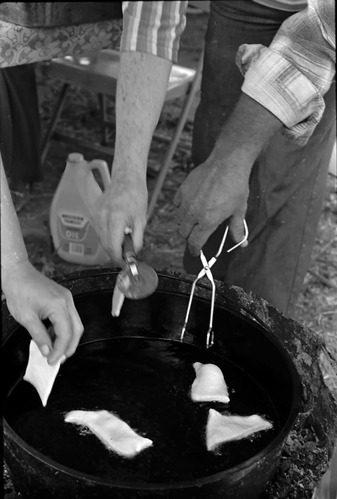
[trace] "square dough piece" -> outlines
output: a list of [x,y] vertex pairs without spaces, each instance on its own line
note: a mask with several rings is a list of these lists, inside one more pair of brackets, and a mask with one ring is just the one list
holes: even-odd
[[135,431],[131,429],[129,425],[111,413],[105,410],[95,411],[74,410],[66,414],[65,418],[65,422],[85,426],[94,434],[95,434],[108,449],[113,451],[124,457],[133,457],[149,446],[152,446],[153,442],[151,440],[138,435]]
[[47,358],[43,356],[35,342],[32,339],[30,343],[28,364],[23,379],[33,385],[36,389],[39,395],[43,405],[45,407],[53,387],[55,380],[60,368],[61,363],[65,360],[66,356],[62,356],[56,364],[52,366],[47,363]]

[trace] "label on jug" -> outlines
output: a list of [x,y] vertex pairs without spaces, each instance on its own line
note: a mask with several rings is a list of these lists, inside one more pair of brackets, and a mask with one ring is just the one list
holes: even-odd
[[99,243],[97,235],[90,221],[81,215],[70,213],[59,213],[57,217],[57,229],[61,244],[60,245],[61,250],[70,254],[79,255],[95,255],[99,248]]

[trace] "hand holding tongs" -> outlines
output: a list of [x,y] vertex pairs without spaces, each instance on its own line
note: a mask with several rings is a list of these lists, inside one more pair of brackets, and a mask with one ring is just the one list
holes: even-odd
[[[184,324],[181,333],[180,340],[182,343],[186,330],[188,321],[195,288],[197,281],[206,275],[210,281],[212,286],[212,294],[210,318],[206,339],[206,348],[210,348],[214,343],[213,320],[216,287],[212,273],[210,269],[215,263],[222,251],[225,243],[229,228],[227,225],[220,246],[215,256],[208,261],[207,260],[202,250],[200,252],[200,257],[203,267],[193,282]],[[244,243],[248,238],[248,228],[245,219],[243,221],[245,232],[243,239],[233,247],[227,250],[228,253],[232,251]]]

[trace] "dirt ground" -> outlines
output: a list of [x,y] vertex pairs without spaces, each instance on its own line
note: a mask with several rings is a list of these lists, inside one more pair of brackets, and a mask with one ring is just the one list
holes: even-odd
[[[336,232],[337,218],[336,177],[329,173],[325,203],[319,226],[311,265],[306,277],[294,317],[297,321],[311,328],[325,339],[328,353],[322,360],[326,383],[337,398],[336,373],[333,368],[337,360],[337,242]],[[87,160],[99,157],[111,163],[111,158],[85,149],[81,150],[70,145],[53,141],[44,166],[44,181],[35,184],[31,190],[25,187],[20,187],[12,193],[31,260],[37,268],[49,277],[56,277],[85,267],[66,263],[57,256],[51,242],[49,230],[49,209],[52,198],[70,152],[82,152]],[[166,180],[155,214],[146,229],[144,249],[141,256],[158,270],[168,269],[182,271],[183,241],[176,231],[175,212],[172,202],[175,191],[188,172],[193,112],[192,112],[173,160],[172,168]],[[311,428],[305,428],[301,433],[293,432],[288,439],[273,481],[268,490],[268,499],[289,498],[310,499],[315,484],[324,471],[327,461],[325,449],[320,448],[317,437]],[[72,89],[60,123],[60,128],[72,135],[98,140],[100,136],[96,96],[80,89]],[[179,63],[194,67],[199,56],[207,21],[207,14],[192,14],[188,15],[187,28],[182,39]],[[42,66],[37,69],[42,131],[46,130],[55,101],[61,86],[60,82],[49,80]],[[175,102],[165,106],[158,128],[164,135],[170,135],[177,118],[180,103]],[[149,190],[152,188],[156,166],[163,152],[163,144],[154,141],[149,159]],[[5,469],[5,498],[17,498]],[[113,102],[109,100],[109,110],[113,114]],[[113,129],[110,138],[113,145]]]

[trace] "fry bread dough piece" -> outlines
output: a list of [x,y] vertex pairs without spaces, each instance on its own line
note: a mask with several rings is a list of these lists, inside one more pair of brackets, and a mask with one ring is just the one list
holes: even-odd
[[220,368],[213,364],[203,364],[199,362],[195,362],[193,365],[196,373],[196,378],[192,384],[191,395],[192,400],[196,402],[219,402],[228,403],[230,399],[229,398],[228,389],[224,379],[223,374]]
[[106,410],[94,411],[75,410],[66,414],[65,418],[65,422],[73,423],[87,427],[91,432],[97,436],[106,447],[124,457],[132,457],[153,444],[151,440],[140,436],[129,427],[128,424]]
[[61,364],[65,360],[66,356],[62,356],[56,364],[52,366],[48,364],[46,357],[43,356],[35,342],[31,339],[29,350],[29,357],[27,367],[23,379],[26,381],[31,383],[36,389],[41,399],[43,406],[46,406],[50,394]]
[[267,430],[272,428],[272,424],[258,415],[253,415],[245,417],[234,415],[223,415],[214,409],[210,409],[207,423],[206,434],[207,450],[213,450],[219,445],[225,442],[242,439],[262,430]]

